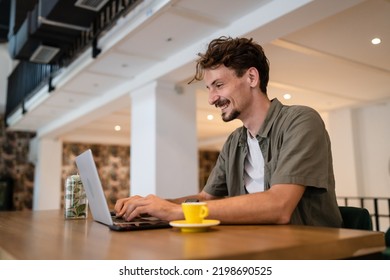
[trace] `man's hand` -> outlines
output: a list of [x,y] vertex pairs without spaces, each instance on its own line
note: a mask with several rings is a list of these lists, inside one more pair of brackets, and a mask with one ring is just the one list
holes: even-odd
[[116,214],[118,217],[122,217],[126,220],[129,221],[136,217],[140,216],[142,214],[148,214],[155,217],[165,220],[170,221],[175,220],[184,219],[184,216],[182,212],[181,205],[176,204],[160,198],[154,195],[149,195],[145,197],[139,196],[134,196],[127,198],[120,199],[116,202],[115,209]]

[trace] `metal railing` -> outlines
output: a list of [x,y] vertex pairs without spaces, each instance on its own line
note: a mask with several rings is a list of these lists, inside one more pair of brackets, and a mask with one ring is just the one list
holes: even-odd
[[70,47],[64,48],[63,54],[59,60],[49,64],[45,64],[33,63],[29,61],[20,61],[8,78],[7,100],[5,116],[5,122],[10,115],[20,108],[22,108],[23,115],[26,112],[23,104],[44,86],[49,84],[49,91],[54,90],[51,84],[51,80],[57,75],[62,68],[69,65],[81,54],[92,46],[92,55],[94,58],[101,52],[97,45],[97,39],[115,25],[118,19],[131,11],[142,0],[112,0],[99,12],[95,19],[91,24],[91,30],[87,32],[80,32],[79,37],[72,37],[73,42]]
[[358,197],[360,196],[353,197],[339,196],[337,198],[339,206],[352,206],[366,208],[370,213],[373,223],[374,229],[377,231],[381,231],[385,232],[390,226],[390,198],[378,197]]
[[6,111],[6,117],[12,113],[16,109],[21,105],[24,112],[24,101],[32,95],[33,95],[35,91],[41,88],[46,84],[48,84],[50,79],[58,72],[60,67],[56,65],[43,64],[39,64],[26,61],[20,61],[20,62],[8,78],[7,100]]

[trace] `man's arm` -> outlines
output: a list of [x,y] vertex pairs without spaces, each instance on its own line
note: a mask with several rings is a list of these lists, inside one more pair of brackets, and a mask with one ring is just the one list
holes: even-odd
[[174,199],[166,199],[169,201],[175,203],[180,204],[184,202],[189,199],[193,199],[201,201],[205,201],[217,199],[221,198],[209,194],[204,191],[201,191],[201,192],[195,195],[187,196]]
[[209,213],[208,219],[217,219],[226,224],[288,224],[294,211],[302,196],[305,190],[305,186],[290,184],[281,184],[273,186],[267,191],[217,200],[208,201]]
[[[286,224],[290,222],[291,216],[299,201],[304,193],[305,187],[300,185],[288,184],[273,185],[268,191],[221,199],[215,199],[216,197],[210,195],[202,191],[202,192],[195,196],[190,196],[178,199],[177,202],[190,198],[197,198],[200,200],[206,200],[209,208],[209,219],[217,219],[226,224]],[[125,199],[118,200],[115,209],[119,216],[124,216],[127,220],[131,220],[141,214],[147,213],[153,216],[168,220],[175,220],[184,218],[180,205],[168,201],[157,197],[153,195],[150,195],[145,197],[135,196]],[[211,197],[211,200],[206,199]]]
[[118,217],[122,217],[127,220],[131,220],[136,217],[142,214],[148,214],[168,221],[182,219],[184,218],[180,203],[184,202],[187,199],[209,200],[218,198],[203,191],[196,195],[183,197],[178,199],[168,200],[160,198],[154,195],[150,195],[143,197],[137,195],[126,198],[118,199],[115,205],[114,209]]

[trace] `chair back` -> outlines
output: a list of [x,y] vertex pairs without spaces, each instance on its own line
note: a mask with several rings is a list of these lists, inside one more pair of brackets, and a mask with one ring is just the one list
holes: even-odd
[[352,229],[367,230],[373,230],[373,227],[370,213],[369,212],[366,208],[362,208],[349,206],[339,206],[340,212],[343,219],[343,227],[346,228]]
[[389,227],[386,232],[385,235],[385,241],[386,247],[390,248],[390,227]]

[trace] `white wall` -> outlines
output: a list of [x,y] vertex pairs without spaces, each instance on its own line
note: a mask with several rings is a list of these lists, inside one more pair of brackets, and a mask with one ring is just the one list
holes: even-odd
[[365,107],[355,111],[355,134],[358,144],[356,152],[359,160],[357,161],[359,180],[361,183],[364,195],[367,196],[390,197],[390,100],[388,102]]
[[329,132],[332,142],[333,158],[338,195],[345,196],[357,196],[390,197],[390,101],[375,104],[353,109],[344,109],[333,111],[329,113]]
[[[327,116],[328,130],[331,137],[337,196],[356,197],[382,197],[386,198],[390,197],[390,101],[378,104],[370,104],[364,107],[352,109],[342,109],[330,112]],[[386,200],[378,200],[378,213],[381,215],[388,215],[389,211]],[[390,226],[388,217],[379,217],[379,230],[386,231]],[[374,213],[375,209],[374,200],[366,200],[363,206],[368,209],[370,213]],[[360,200],[356,199],[349,199],[347,205],[360,207]],[[374,228],[376,228],[376,220],[373,219]],[[344,201],[339,200],[340,205],[344,205]]]
[[337,191],[338,196],[357,196],[390,197],[390,101],[378,104],[368,105],[361,108],[349,109],[345,109],[329,112],[328,119],[328,128],[332,143]]

